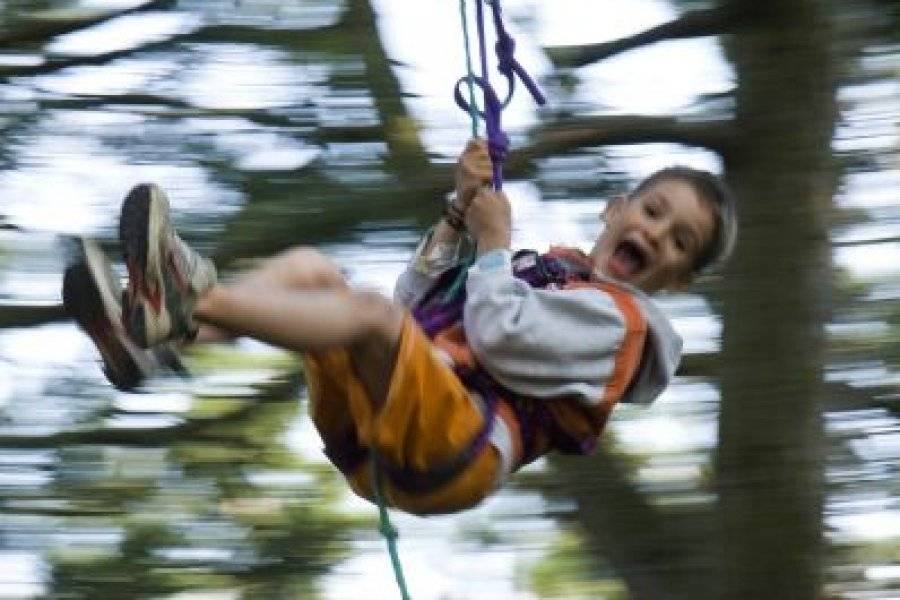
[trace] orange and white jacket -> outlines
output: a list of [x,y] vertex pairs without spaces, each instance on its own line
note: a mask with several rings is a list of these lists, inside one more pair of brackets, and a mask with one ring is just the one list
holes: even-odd
[[[503,455],[507,473],[550,450],[577,453],[591,453],[613,406],[619,401],[645,404],[654,400],[672,379],[680,359],[682,342],[663,313],[644,293],[626,284],[592,274],[588,256],[573,248],[554,248],[549,252],[581,265],[587,274],[584,278],[538,289],[515,275],[511,252],[498,250],[484,254],[468,269],[462,320],[435,334],[432,341],[452,365],[485,371],[498,386],[502,402],[491,441]],[[442,273],[456,265],[457,247],[439,247],[424,257],[425,239],[396,284],[395,299],[411,307],[429,291]],[[518,260],[534,260],[534,254],[526,254]],[[516,419],[509,419],[510,408]]]

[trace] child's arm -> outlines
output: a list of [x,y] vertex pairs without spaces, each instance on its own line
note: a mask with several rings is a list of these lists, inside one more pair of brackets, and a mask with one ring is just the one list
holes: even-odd
[[509,250],[511,241],[511,207],[508,199],[503,192],[486,189],[480,189],[471,201],[465,216],[466,226],[476,243],[478,257],[482,256],[493,251],[504,250]]
[[625,374],[641,373],[641,385],[630,388],[628,396],[639,401],[651,401],[672,378],[680,355],[681,341],[662,314],[647,301],[621,288],[611,287],[608,291],[592,288],[557,290],[535,289],[513,276],[509,251],[496,250],[482,255],[468,272],[464,322],[467,338],[479,362],[503,385],[518,393],[541,398],[574,397],[588,405],[595,405],[604,398],[620,396],[628,381],[620,381]]
[[439,276],[462,261],[464,257],[471,255],[471,241],[467,235],[457,235],[455,239],[442,237],[440,243],[435,239],[439,232],[439,225],[430,230],[420,242],[407,265],[396,281],[393,296],[395,301],[406,307],[412,307],[430,290]]
[[457,162],[455,174],[455,195],[447,201],[447,205],[444,215],[432,231],[429,240],[423,248],[423,255],[431,255],[435,247],[440,246],[456,245],[465,233],[468,208],[479,191],[492,183],[492,166],[486,142],[482,139],[476,138],[469,142]]
[[455,180],[456,184],[455,194],[448,202],[448,209],[437,224],[427,232],[414,253],[406,268],[396,282],[394,293],[395,300],[406,306],[411,306],[429,289],[437,277],[448,269],[453,267],[470,254],[472,240],[466,230],[463,219],[468,207],[478,190],[492,182],[492,168],[485,140],[473,139],[467,146],[457,161]]
[[[534,288],[513,276],[510,246],[511,217],[510,204],[502,192],[481,190],[472,201],[466,214],[466,225],[477,243],[479,258],[468,271],[464,324],[468,341],[480,363],[501,383],[515,392],[541,398],[574,397],[589,405],[596,405],[604,399],[619,399],[628,389],[627,400],[650,401],[662,390],[674,374],[680,352],[680,339],[652,303],[625,289],[614,285],[601,289],[591,286],[578,289],[550,290]],[[641,384],[629,386],[633,377]]]

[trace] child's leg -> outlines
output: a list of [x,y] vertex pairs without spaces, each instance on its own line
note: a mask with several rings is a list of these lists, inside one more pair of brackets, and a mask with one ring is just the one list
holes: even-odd
[[386,384],[392,370],[396,346],[402,324],[403,312],[381,295],[370,292],[351,291],[337,265],[316,249],[302,247],[286,251],[266,260],[257,268],[238,277],[233,283],[215,286],[199,300],[194,313],[197,319],[231,335],[244,335],[298,352],[316,351],[337,347],[347,347],[355,367],[375,402],[384,398]]
[[339,347],[347,349],[360,377],[375,404],[382,403],[392,371],[403,321],[403,310],[378,293],[354,291],[345,288],[321,289],[292,288],[288,279],[283,287],[273,286],[261,291],[250,284],[216,285],[199,298],[193,314],[200,322],[211,324],[238,335],[245,335],[296,352],[315,352]]
[[215,286],[199,299],[194,314],[198,320],[235,335],[244,335],[297,352],[319,351],[337,347],[347,348],[354,366],[375,403],[383,399],[391,372],[402,325],[403,311],[380,294],[350,290],[339,268],[332,260],[313,248],[300,247],[286,251],[266,260],[257,268],[241,275],[232,283]]
[[[341,348],[347,352],[325,352],[307,362],[311,413],[331,459],[345,473],[358,494],[372,499],[371,468],[365,457],[373,449],[399,472],[416,474],[452,464],[460,455],[471,451],[471,457],[446,481],[424,490],[403,490],[391,479],[382,490],[390,503],[416,513],[447,512],[476,504],[496,486],[501,462],[498,454],[484,438],[476,450],[471,450],[486,426],[485,415],[453,372],[432,352],[430,343],[403,309],[377,293],[349,290],[336,265],[315,250],[302,249],[280,254],[232,283],[215,285],[200,296],[193,310],[197,320],[298,352],[313,352]],[[395,368],[401,346],[404,359],[402,368]]]
[[[287,250],[265,260],[257,267],[238,276],[228,287],[235,289],[242,289],[257,293],[265,289],[298,290],[330,290],[347,289],[347,284],[340,270],[336,264],[320,252],[312,248],[299,247]],[[194,343],[212,342],[225,342],[233,340],[237,334],[214,325],[202,323]]]
[[265,260],[257,267],[242,274],[229,284],[231,288],[245,288],[250,290],[268,288],[307,290],[336,290],[347,289],[347,284],[338,266],[330,259],[316,249],[308,247],[297,247],[282,252]]
[[217,284],[214,266],[181,240],[172,226],[168,199],[160,188],[152,184],[141,184],[132,189],[123,202],[119,226],[124,257],[130,275],[125,319],[129,334],[142,346],[151,346],[170,339],[189,339],[196,335],[198,320],[238,335],[245,335],[298,352],[316,351],[332,348],[346,348],[375,401],[383,395],[384,382],[391,373],[403,318],[403,311],[378,294],[349,291],[337,267],[321,254],[310,250],[296,250],[274,257],[233,284]]

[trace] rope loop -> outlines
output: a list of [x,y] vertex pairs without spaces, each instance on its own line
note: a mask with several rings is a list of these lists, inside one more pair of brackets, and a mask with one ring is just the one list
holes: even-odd
[[[481,77],[474,75],[466,75],[457,80],[454,91],[454,99],[456,103],[460,108],[468,113],[473,111],[482,119],[488,121],[488,113],[498,113],[504,109],[510,101],[512,96],[512,79],[510,78],[510,86],[509,91],[505,99],[501,102],[494,89]],[[481,89],[485,98],[485,110],[479,109],[477,105],[473,107],[466,99],[463,93],[462,88],[463,84],[467,85],[473,85]]]
[[[515,82],[518,77],[538,105],[544,105],[547,99],[524,68],[514,57],[516,43],[513,37],[507,32],[502,19],[502,11],[499,0],[473,0],[476,2],[479,45],[481,49],[482,74],[479,78],[472,71],[469,50],[467,21],[465,15],[464,0],[461,0],[461,9],[468,74],[458,80],[455,86],[454,97],[458,106],[471,115],[477,115],[486,121],[489,110],[479,111],[473,107],[472,102],[474,97],[472,93],[473,84],[478,86],[486,96],[490,94],[496,97],[496,93],[490,84],[485,66],[484,45],[485,39],[482,12],[482,2],[491,7],[494,26],[496,34],[495,53],[497,57],[497,70],[507,79],[507,92],[503,101],[499,104],[500,110],[505,109],[509,104],[514,93]],[[460,83],[469,84],[470,102],[464,99],[459,89]],[[489,103],[490,99],[486,97],[484,102]]]
[[[475,0],[476,18],[481,68],[481,76],[476,76],[472,71],[466,20],[465,0],[460,0],[460,9],[463,26],[467,69],[467,74],[456,82],[454,89],[454,99],[457,105],[472,117],[472,132],[477,132],[476,119],[480,117],[485,123],[489,152],[493,167],[493,183],[496,190],[502,189],[502,165],[508,151],[509,139],[503,130],[501,124],[502,110],[508,106],[514,93],[516,78],[521,81],[537,104],[542,105],[546,103],[546,99],[535,83],[514,56],[516,42],[506,30],[502,20],[502,12],[499,0]],[[496,36],[495,51],[498,60],[497,69],[507,80],[507,94],[501,103],[490,82],[487,65],[483,5],[487,4],[491,9]],[[484,97],[482,110],[476,108],[473,91],[476,86],[480,88]],[[461,88],[461,84],[466,84],[469,92],[469,101],[464,97]]]

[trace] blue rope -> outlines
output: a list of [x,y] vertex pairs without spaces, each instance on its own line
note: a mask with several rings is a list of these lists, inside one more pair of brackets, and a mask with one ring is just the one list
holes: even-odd
[[401,596],[402,600],[411,600],[406,584],[397,546],[398,532],[391,522],[385,501],[382,494],[382,482],[380,470],[377,465],[377,460],[373,453],[370,459],[372,467],[372,485],[375,498],[379,511],[379,530],[386,541],[395,577]]
[[466,78],[469,95],[469,113],[471,121],[472,138],[478,137],[478,110],[475,101],[475,76],[472,65],[466,4],[466,0],[459,1],[464,46],[466,69],[467,74]]

